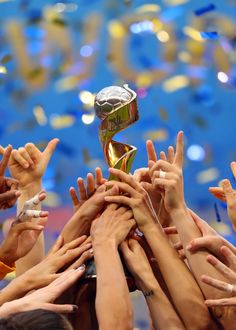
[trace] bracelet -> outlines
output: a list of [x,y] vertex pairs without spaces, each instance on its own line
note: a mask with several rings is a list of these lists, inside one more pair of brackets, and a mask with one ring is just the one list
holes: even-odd
[[151,291],[143,292],[143,294],[145,298],[150,296],[153,295],[154,295],[154,294],[153,290],[149,290]]

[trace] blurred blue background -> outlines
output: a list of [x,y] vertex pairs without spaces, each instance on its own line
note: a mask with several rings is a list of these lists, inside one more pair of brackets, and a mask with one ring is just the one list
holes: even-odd
[[[230,162],[236,159],[235,133],[236,85],[236,5],[234,1],[201,1],[201,5],[195,1],[181,0],[148,1],[136,0],[104,0],[52,1],[30,0],[8,1],[0,0],[0,116],[0,142],[4,146],[10,143],[16,148],[33,141],[42,149],[51,138],[58,137],[60,141],[44,178],[44,185],[48,192],[47,205],[51,211],[48,228],[48,241],[49,246],[70,214],[71,203],[68,192],[70,186],[75,185],[78,176],[86,177],[87,172],[93,172],[96,166],[101,166],[107,176],[106,166],[98,138],[99,121],[94,115],[93,102],[95,94],[104,87],[111,85],[122,85],[126,82],[138,95],[140,120],[131,127],[117,135],[116,139],[137,146],[138,150],[133,169],[147,166],[145,139],[153,139],[158,151],[166,150],[169,145],[175,144],[176,133],[181,129],[185,132],[185,190],[187,203],[210,222],[218,231],[232,241],[234,239],[224,203],[215,200],[208,192],[208,186],[215,186],[224,178],[229,178],[234,186],[234,181],[230,169]],[[0,216],[3,220],[11,211]],[[136,324],[144,330],[146,325]]]

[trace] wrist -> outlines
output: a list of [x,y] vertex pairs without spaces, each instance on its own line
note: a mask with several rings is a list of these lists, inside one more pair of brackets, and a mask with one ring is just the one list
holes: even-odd
[[94,251],[105,250],[116,250],[118,249],[118,245],[115,239],[113,238],[108,238],[110,239],[99,237],[94,237],[96,238],[92,238],[92,244]]
[[188,214],[188,210],[186,205],[185,204],[177,208],[175,208],[171,210],[170,211],[170,215],[173,221],[175,217],[178,216],[186,216]]
[[36,194],[41,190],[42,190],[42,179],[38,179],[36,180],[31,182],[25,185],[23,185],[19,184],[19,190],[21,191],[22,195],[25,195],[30,197],[35,195]]

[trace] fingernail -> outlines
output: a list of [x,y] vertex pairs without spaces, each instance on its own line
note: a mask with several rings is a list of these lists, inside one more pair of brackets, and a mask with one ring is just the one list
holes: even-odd
[[21,193],[20,191],[16,191],[15,194],[16,197],[18,197],[22,194]]
[[91,249],[89,250],[90,254],[93,254],[93,249]]
[[84,271],[86,267],[83,263],[78,269],[78,270],[83,271]]
[[78,306],[77,305],[73,305],[72,308],[73,312],[76,312],[78,310]]
[[186,247],[187,250],[191,250],[192,249],[192,245],[190,244],[189,243]]
[[24,164],[24,166],[23,164],[24,168],[28,168],[29,166],[29,164]]

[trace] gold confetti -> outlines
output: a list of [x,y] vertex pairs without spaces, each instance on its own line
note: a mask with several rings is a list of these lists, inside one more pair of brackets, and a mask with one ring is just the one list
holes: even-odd
[[203,184],[213,181],[217,179],[219,179],[218,178],[220,174],[218,169],[216,168],[208,168],[210,169],[204,170],[198,173],[196,178],[198,183]]
[[42,107],[38,105],[33,108],[33,112],[35,117],[37,121],[40,126],[45,126],[47,124],[47,120],[48,121],[43,108]]
[[50,123],[53,128],[56,129],[66,128],[72,126],[75,122],[75,117],[70,115],[57,115],[55,114],[50,117]]
[[158,129],[160,130],[151,131],[147,131],[144,136],[144,138],[145,140],[150,139],[154,141],[161,142],[167,140],[169,135],[167,130],[165,129]]
[[186,76],[182,75],[178,75],[166,80],[163,84],[163,89],[167,92],[173,92],[182,88],[184,88],[188,86],[189,84],[189,78]]

